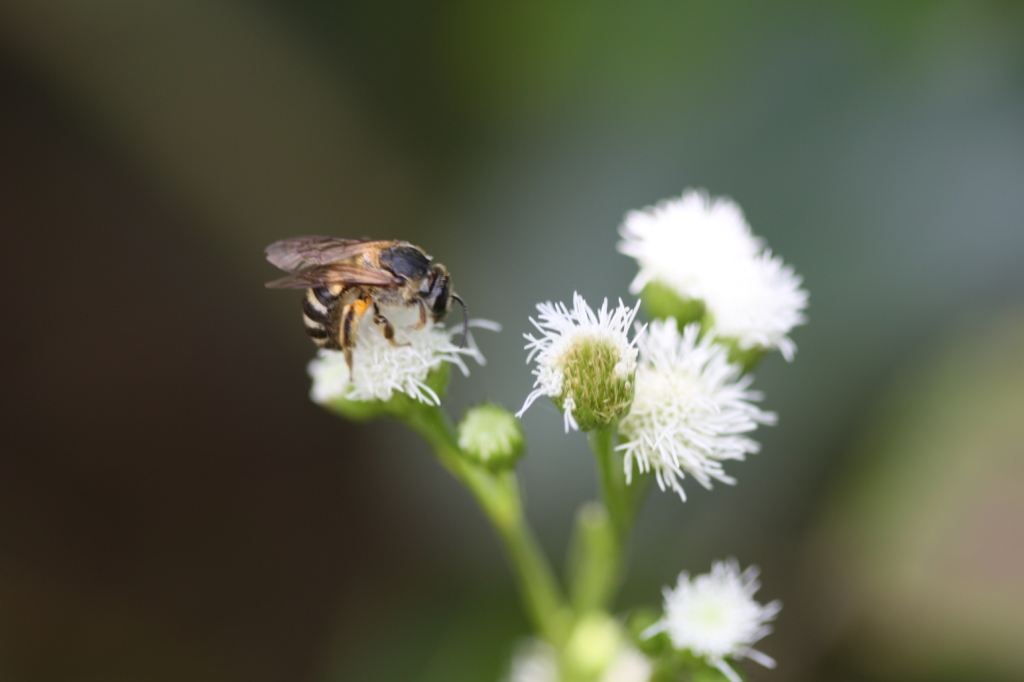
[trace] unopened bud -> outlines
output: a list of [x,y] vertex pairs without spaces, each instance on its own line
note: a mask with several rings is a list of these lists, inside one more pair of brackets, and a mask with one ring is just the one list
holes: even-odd
[[564,656],[565,667],[576,677],[584,679],[597,679],[609,666],[619,653],[624,644],[622,629],[616,620],[606,613],[595,611],[583,616],[574,628],[566,645]]
[[508,410],[496,404],[486,403],[468,410],[457,430],[458,444],[463,453],[477,462],[494,469],[504,469],[513,467],[525,450],[525,442],[519,422]]

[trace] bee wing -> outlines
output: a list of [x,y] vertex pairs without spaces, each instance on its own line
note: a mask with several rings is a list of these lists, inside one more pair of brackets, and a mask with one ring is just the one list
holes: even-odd
[[323,265],[352,258],[366,251],[393,242],[375,241],[364,239],[355,240],[322,236],[306,236],[286,239],[275,242],[265,249],[267,260],[274,265],[287,272],[296,273],[306,268]]
[[300,289],[313,288],[335,284],[363,286],[396,287],[403,284],[404,280],[385,271],[369,269],[358,265],[339,263],[328,264],[309,267],[280,279],[269,282],[264,286],[274,289]]

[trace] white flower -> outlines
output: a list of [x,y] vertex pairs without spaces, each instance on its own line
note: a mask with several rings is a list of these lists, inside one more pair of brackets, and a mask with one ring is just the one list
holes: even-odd
[[570,311],[564,304],[541,303],[537,305],[538,319],[530,318],[531,322],[542,335],[538,338],[526,333],[528,355],[526,363],[537,360],[535,387],[516,416],[520,417],[539,397],[548,396],[562,409],[566,433],[571,429],[590,430],[612,422],[625,412],[632,398],[637,352],[635,341],[628,338],[628,332],[640,305],[629,308],[620,300],[615,310],[609,310],[607,298],[596,314],[579,294],[574,293],[573,307]]
[[763,653],[753,649],[752,645],[771,632],[771,627],[767,623],[775,618],[782,606],[778,600],[762,606],[752,598],[760,586],[757,567],[752,566],[741,573],[735,558],[725,562],[714,562],[710,573],[701,575],[691,580],[687,571],[680,574],[675,589],[664,588],[664,616],[641,635],[648,638],[662,632],[667,634],[675,648],[690,651],[716,667],[733,682],[741,682],[740,678],[726,662],[726,658],[740,659],[748,658],[766,667],[775,667],[775,661]]
[[617,448],[623,451],[627,482],[631,479],[634,460],[641,473],[653,469],[660,489],[672,488],[686,501],[681,483],[686,473],[709,489],[713,479],[732,485],[736,481],[724,473],[724,460],[743,460],[746,454],[758,452],[760,444],[741,434],[752,431],[760,424],[774,424],[776,415],[761,410],[749,401],[762,399],[759,393],[748,389],[752,379],[751,375],[740,376],[741,368],[728,362],[726,348],[713,342],[709,334],[698,340],[700,326],[696,323],[687,326],[680,337],[674,319],[653,322],[638,338],[640,361],[637,371],[635,396],[629,414],[620,422],[619,432],[627,440]]
[[754,236],[739,206],[727,198],[711,198],[704,192],[688,190],[681,197],[663,201],[653,207],[628,213],[620,229],[619,251],[636,259],[641,269],[630,286],[631,293],[638,294],[652,281],[666,286],[682,299],[702,301],[712,318],[715,332],[719,337],[735,339],[741,349],[778,348],[787,360],[791,360],[796,346],[788,336],[793,327],[804,322],[808,293],[800,287],[802,279],[778,257],[774,256],[761,239]]
[[[539,640],[528,640],[517,648],[506,682],[560,682],[557,654],[551,646]],[[622,645],[600,678],[598,682],[648,682],[652,671],[651,663],[642,653],[632,646]]]
[[[389,317],[395,325],[395,341],[405,345],[393,346],[384,337],[382,331],[365,318],[361,324],[354,350],[351,377],[342,352],[321,349],[307,367],[313,382],[310,396],[314,402],[325,403],[337,398],[358,401],[389,400],[396,390],[424,403],[440,404],[440,398],[425,382],[429,373],[445,362],[455,365],[465,376],[469,373],[463,357],[471,357],[482,366],[485,361],[470,334],[465,347],[460,348],[452,339],[461,335],[461,324],[452,329],[429,322],[420,330],[414,329],[415,315],[410,318],[406,310],[387,311]],[[484,321],[473,321],[469,326],[496,329],[497,325]]]

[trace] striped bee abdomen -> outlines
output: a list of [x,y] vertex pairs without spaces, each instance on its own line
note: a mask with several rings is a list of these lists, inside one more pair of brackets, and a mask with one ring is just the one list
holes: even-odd
[[322,348],[337,350],[341,349],[339,338],[341,300],[344,289],[340,287],[320,287],[313,289],[307,289],[303,302],[303,315],[306,332],[317,345]]

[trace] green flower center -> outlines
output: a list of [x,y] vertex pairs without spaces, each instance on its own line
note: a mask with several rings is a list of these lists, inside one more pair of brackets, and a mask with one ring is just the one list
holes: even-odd
[[621,349],[608,339],[583,337],[570,345],[560,361],[564,376],[561,396],[554,401],[564,411],[566,401],[571,399],[572,414],[581,430],[588,431],[612,424],[627,413],[632,402],[634,393],[634,370],[623,377],[623,358]]

